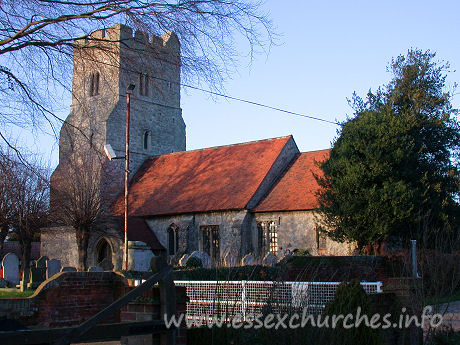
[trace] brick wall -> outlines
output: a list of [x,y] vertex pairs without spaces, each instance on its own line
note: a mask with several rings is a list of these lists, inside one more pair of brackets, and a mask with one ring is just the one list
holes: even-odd
[[[158,289],[153,289],[148,291],[138,298],[120,310],[120,322],[147,321],[157,319],[164,319],[160,312],[160,298]],[[122,342],[131,345],[141,345],[154,343],[159,340],[159,336],[145,335],[138,336],[126,337],[122,339]],[[177,298],[176,307],[176,317],[186,313],[186,287],[176,287],[176,294]],[[178,329],[176,332],[176,345],[186,345],[186,333],[185,329]],[[133,288],[132,287],[124,287],[124,293],[126,293]]]
[[[109,305],[135,287],[128,286],[127,280],[120,274],[113,272],[61,272],[40,285],[31,297],[19,299],[0,299],[0,320],[14,320],[29,328],[51,328],[78,325]],[[160,319],[160,302],[159,289],[153,288],[123,308],[117,314],[101,322],[145,321]],[[149,344],[154,340],[150,334],[150,341],[146,341],[149,336],[124,337],[121,343],[130,345]],[[176,287],[177,305],[177,315],[185,312],[185,288]],[[185,330],[176,333],[176,344],[186,344]]]
[[0,319],[15,319],[29,327],[37,328],[58,327],[79,324],[113,302],[119,295],[120,288],[126,285],[125,277],[113,272],[61,272],[40,285],[31,297],[20,299],[0,299]]

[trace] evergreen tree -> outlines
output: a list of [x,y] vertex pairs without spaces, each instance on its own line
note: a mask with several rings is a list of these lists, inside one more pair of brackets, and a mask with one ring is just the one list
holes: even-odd
[[329,236],[336,240],[357,241],[360,248],[370,243],[378,245],[391,236],[420,239],[427,242],[440,234],[458,235],[460,221],[459,188],[460,128],[457,120],[458,112],[450,103],[451,93],[445,91],[446,73],[449,68],[448,64],[436,62],[434,53],[410,50],[407,55],[393,59],[390,66],[394,76],[389,84],[375,92],[369,91],[366,99],[353,95],[353,105],[356,112],[355,117],[343,123],[339,136],[335,139],[329,159],[320,165],[325,175],[317,180],[323,188],[319,193],[320,208]]

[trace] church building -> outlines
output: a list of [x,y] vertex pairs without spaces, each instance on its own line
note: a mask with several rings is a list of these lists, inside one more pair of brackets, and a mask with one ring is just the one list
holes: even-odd
[[[142,269],[147,267],[145,252],[155,255],[166,254],[171,262],[177,264],[182,256],[197,251],[208,254],[213,265],[239,265],[243,257],[249,253],[260,262],[269,252],[279,259],[299,249],[307,250],[313,255],[349,255],[352,249],[350,245],[337,243],[323,237],[320,232],[316,195],[319,187],[314,176],[321,173],[317,163],[327,158],[330,150],[300,152],[292,136],[282,137],[190,151],[186,151],[186,133],[180,105],[180,44],[175,34],[170,32],[158,37],[149,37],[143,32],[135,32],[123,25],[116,25],[110,28],[92,33],[90,40],[78,40],[75,45],[71,111],[60,133],[60,161],[51,179],[51,214],[60,219],[62,200],[54,196],[64,186],[75,185],[75,189],[82,188],[79,179],[96,186],[101,209],[88,243],[87,266],[94,266],[106,259],[112,262],[116,270],[121,268],[123,253],[123,182],[124,166],[122,161],[108,161],[103,152],[104,145],[110,143],[117,155],[123,156],[125,143],[126,88],[130,83],[136,86],[131,97],[129,213],[128,230],[131,268]],[[71,222],[57,221],[41,232],[41,254],[62,260],[65,266],[77,266],[78,258],[76,234]]]

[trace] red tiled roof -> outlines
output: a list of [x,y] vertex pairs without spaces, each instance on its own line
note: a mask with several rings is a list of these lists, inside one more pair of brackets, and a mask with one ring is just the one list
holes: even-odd
[[[293,136],[270,139],[240,144],[167,154],[152,157],[146,161],[132,179],[129,192],[130,198],[130,215],[137,216],[145,216],[175,214],[221,210],[244,209],[258,188],[284,147]],[[112,212],[116,215],[121,215],[123,211],[123,196],[119,195],[112,208]]]
[[304,210],[309,210],[314,209],[318,206],[317,199],[315,194],[320,188],[315,179],[313,174],[321,176],[321,170],[315,163],[323,161],[329,156],[330,150],[325,150],[309,152],[299,154],[297,158],[268,194],[252,211],[258,212],[283,211]]
[[[159,241],[153,231],[149,228],[144,219],[136,217],[128,217],[128,241],[141,241],[145,243],[150,246],[152,250],[166,250]],[[124,231],[124,217],[117,217],[118,224],[121,230]]]

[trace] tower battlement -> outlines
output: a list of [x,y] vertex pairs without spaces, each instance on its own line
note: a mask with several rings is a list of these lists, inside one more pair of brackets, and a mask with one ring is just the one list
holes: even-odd
[[134,49],[138,51],[143,50],[147,52],[154,50],[155,51],[162,51],[169,54],[178,55],[180,54],[180,43],[176,34],[172,31],[167,32],[160,36],[150,35],[148,33],[138,30],[134,31],[131,27],[121,24],[117,24],[108,28],[95,31],[86,39],[79,40],[77,46],[86,46],[95,41],[99,41],[106,43],[120,43],[120,47],[124,47]]

